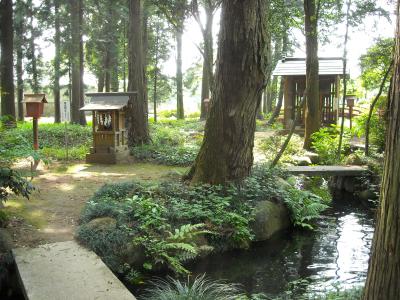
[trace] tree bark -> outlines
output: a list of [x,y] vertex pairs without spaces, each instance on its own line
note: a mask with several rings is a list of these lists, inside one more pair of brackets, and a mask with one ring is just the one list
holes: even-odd
[[206,16],[206,22],[203,34],[204,49],[203,60],[202,88],[201,97],[201,112],[200,119],[203,120],[205,119],[207,114],[205,105],[204,100],[210,98],[210,90],[212,89],[213,81],[213,63],[214,59],[213,48],[213,34],[212,36],[214,14],[214,10],[211,6],[207,1],[205,6]]
[[105,83],[105,79],[104,77],[105,73],[104,72],[100,72],[97,77],[97,91],[99,92],[103,92],[104,90]]
[[380,201],[380,205],[377,216],[377,222],[374,236],[372,244],[372,250],[366,283],[363,296],[363,300],[371,300],[386,299],[391,300],[400,299],[400,287],[398,283],[400,272],[400,191],[399,187],[400,171],[400,61],[400,0],[397,3],[397,22],[394,73],[390,93],[388,110],[389,116],[383,178],[381,189]]
[[78,124],[80,123],[80,97],[81,93],[80,82],[81,82],[80,77],[80,22],[80,16],[79,1],[74,0],[70,0],[71,27],[71,50],[70,54],[71,60],[71,122]]
[[34,14],[33,9],[33,5],[32,1],[29,1],[28,4],[29,5],[28,9],[30,24],[30,32],[31,34],[29,40],[30,53],[29,55],[31,62],[32,81],[32,85],[31,85],[33,93],[39,93],[40,91],[39,76],[37,68],[37,61],[35,49],[36,48],[35,41],[36,35],[35,30],[33,24],[33,16]]
[[[284,81],[282,77],[281,76],[279,91],[278,96],[278,100],[272,115],[269,120],[268,119],[267,125],[272,125],[279,116],[283,103],[283,95],[284,91],[283,89],[284,85]],[[281,56],[283,57],[287,54],[289,46],[288,36],[287,32],[284,32],[282,39],[282,51]],[[287,25],[286,22],[283,22],[283,27],[287,29]]]
[[54,15],[55,19],[54,23],[55,33],[54,42],[55,46],[54,69],[54,86],[53,91],[54,95],[55,115],[55,123],[61,123],[61,113],[60,108],[61,110],[60,91],[60,70],[61,52],[60,45],[61,47],[60,28],[59,3],[59,0],[54,0]]
[[153,85],[153,106],[154,122],[157,122],[157,114],[158,94],[158,80],[159,60],[159,47],[160,31],[160,27],[159,23],[157,23],[155,33],[155,55],[154,64]]
[[321,116],[319,96],[319,72],[318,49],[318,33],[317,25],[318,21],[317,10],[315,0],[304,0],[305,22],[306,46],[306,89],[304,97],[305,97],[305,134],[304,149],[311,150],[311,135],[319,130],[321,121]]
[[222,3],[222,13],[217,66],[215,78],[215,87],[213,91],[210,111],[206,123],[204,140],[196,160],[187,177],[194,183],[202,183],[218,184],[230,181],[239,181],[248,176],[253,162],[254,135],[256,122],[256,115],[260,104],[265,78],[265,71],[270,61],[267,61],[268,43],[268,37],[265,1],[261,0],[233,1],[225,0]]
[[176,33],[177,53],[176,85],[177,91],[177,119],[184,119],[184,114],[183,93],[183,84],[182,63],[182,45],[183,27],[183,23],[182,26],[178,26]]
[[0,71],[1,82],[0,86],[1,94],[1,116],[11,116],[10,124],[12,124],[16,117],[15,106],[13,72],[14,74],[13,65],[13,7],[12,0],[1,0],[0,5],[0,34],[1,48]]
[[144,78],[143,35],[143,24],[142,20],[143,16],[143,0],[131,0],[129,3],[129,14],[128,37],[128,91],[137,91],[137,97],[132,97],[129,101],[127,116],[128,138],[128,142],[130,146],[140,145],[149,142],[148,117],[148,110],[147,95],[145,89]]
[[111,60],[110,56],[109,45],[106,45],[107,48],[105,52],[104,61],[104,71],[105,69],[104,84],[105,92],[110,92],[111,88]]
[[[79,100],[79,108],[83,107],[84,105],[84,54],[83,33],[83,0],[79,0],[79,73],[80,71],[79,78],[79,93],[80,91]],[[79,124],[84,126],[87,124],[86,119],[85,112],[83,111],[79,111]]]
[[23,56],[24,34],[23,36],[24,28],[24,14],[23,5],[22,1],[17,1],[16,4],[14,21],[15,25],[15,43],[17,59],[16,65],[17,87],[17,92],[18,114],[18,120],[23,122],[24,118],[24,104],[22,103],[23,99],[24,82],[23,77]]

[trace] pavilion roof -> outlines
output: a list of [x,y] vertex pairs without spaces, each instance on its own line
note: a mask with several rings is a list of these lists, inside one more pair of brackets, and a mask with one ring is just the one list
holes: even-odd
[[[287,76],[306,75],[306,63],[305,58],[288,57],[283,59],[279,61],[273,73],[274,76]],[[319,75],[343,75],[343,59],[339,57],[320,57],[319,60]],[[346,70],[346,74],[349,74],[348,70]]]

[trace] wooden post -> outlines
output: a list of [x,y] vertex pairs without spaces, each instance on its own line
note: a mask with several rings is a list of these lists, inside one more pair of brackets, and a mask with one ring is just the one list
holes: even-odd
[[38,118],[33,117],[33,148],[34,150],[38,150],[39,149],[38,138]]

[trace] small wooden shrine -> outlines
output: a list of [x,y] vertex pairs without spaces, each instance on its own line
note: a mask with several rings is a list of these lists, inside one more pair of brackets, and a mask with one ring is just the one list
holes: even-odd
[[118,161],[126,158],[129,154],[127,143],[127,133],[125,116],[129,98],[135,96],[137,92],[127,92],[121,93],[89,93],[85,95],[90,98],[90,102],[81,109],[83,111],[92,111],[93,120],[92,124],[93,130],[93,146],[90,150],[90,153],[86,155],[86,163],[93,163],[114,164]]
[[33,146],[34,150],[38,150],[39,148],[38,137],[38,119],[43,115],[44,109],[44,103],[48,103],[45,94],[24,94],[24,100],[21,102],[25,103],[26,111],[26,117],[32,117],[33,127]]
[[[300,127],[304,127],[304,116],[305,104],[303,100],[306,83],[306,65],[305,58],[283,58],[278,64],[273,73],[274,76],[282,76],[284,84],[284,118],[283,122],[286,129],[290,127],[291,121],[295,119],[296,113],[300,112],[300,118],[296,125]],[[339,110],[339,99],[340,81],[343,76],[343,58],[319,58],[319,84],[320,96],[321,118],[321,126],[327,126],[337,123]],[[300,108],[301,102],[303,104]]]

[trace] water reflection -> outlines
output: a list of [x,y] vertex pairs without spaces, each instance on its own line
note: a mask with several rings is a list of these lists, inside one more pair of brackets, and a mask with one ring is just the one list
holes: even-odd
[[373,221],[372,215],[360,207],[356,208],[352,205],[337,204],[318,221],[317,229],[312,232],[297,232],[287,233],[269,242],[257,244],[249,251],[235,251],[221,255],[216,255],[196,263],[190,268],[196,274],[207,273],[211,278],[224,279],[230,282],[241,283],[249,293],[265,293],[271,296],[283,295],[285,291],[289,290],[295,295],[302,295],[310,293],[318,293],[334,289],[347,289],[364,283],[368,266],[369,253],[373,232]]

